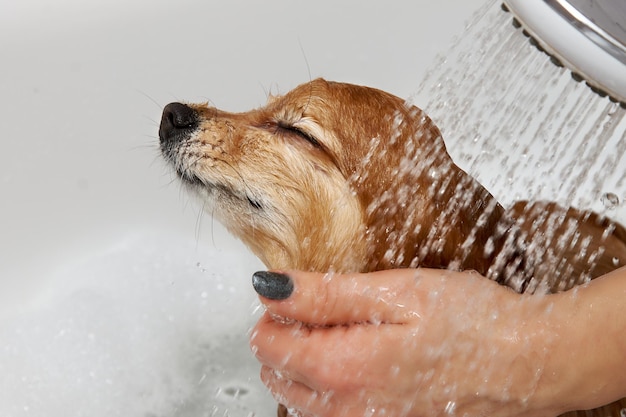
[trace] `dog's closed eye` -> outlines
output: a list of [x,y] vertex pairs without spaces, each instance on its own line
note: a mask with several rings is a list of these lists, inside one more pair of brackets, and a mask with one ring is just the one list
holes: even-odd
[[315,136],[299,127],[289,123],[280,121],[276,124],[280,130],[287,133],[294,134],[302,139],[303,139],[312,145],[316,148],[321,150],[325,150],[322,144],[318,140]]

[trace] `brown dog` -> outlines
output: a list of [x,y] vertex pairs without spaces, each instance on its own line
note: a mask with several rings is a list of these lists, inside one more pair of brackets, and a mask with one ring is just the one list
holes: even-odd
[[[264,107],[244,113],[231,114],[205,105],[168,104],[163,112],[159,134],[162,153],[186,185],[212,205],[210,210],[234,234],[243,240],[268,268],[322,271],[366,271],[417,266],[461,270],[472,269],[520,292],[551,292],[565,290],[626,264],[626,230],[620,225],[589,212],[561,208],[555,204],[518,202],[507,212],[486,189],[452,162],[438,129],[423,111],[392,95],[376,89],[316,79],[280,97],[272,97]],[[599,410],[597,416],[618,415],[626,401]]]

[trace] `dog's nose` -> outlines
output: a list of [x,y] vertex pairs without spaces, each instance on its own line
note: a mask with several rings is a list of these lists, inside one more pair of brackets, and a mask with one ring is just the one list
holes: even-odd
[[189,133],[197,128],[199,118],[197,112],[192,108],[184,104],[175,102],[169,104],[164,108],[159,130],[159,137],[161,142],[176,141],[185,138]]

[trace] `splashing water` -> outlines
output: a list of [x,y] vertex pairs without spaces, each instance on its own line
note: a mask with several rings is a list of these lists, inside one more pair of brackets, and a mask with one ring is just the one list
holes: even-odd
[[593,94],[585,84],[574,82],[566,69],[555,67],[545,55],[537,51],[520,32],[511,26],[512,15],[502,12],[497,1],[489,1],[475,15],[463,34],[429,72],[412,100],[424,109],[441,129],[449,152],[457,164],[474,176],[505,205],[517,200],[553,200],[563,205],[591,209],[604,214],[609,209],[611,218],[626,223],[626,211],[618,205],[626,195],[626,110],[606,99]]
[[619,203],[620,203],[619,198],[616,194],[612,193],[606,193],[603,195],[601,200],[604,206],[607,210],[612,210],[618,207]]
[[[489,1],[476,15],[464,34],[428,74],[413,99],[434,121],[441,130],[452,159],[472,176],[459,177],[455,166],[442,157],[442,142],[429,127],[427,118],[411,140],[407,136],[402,146],[404,158],[392,172],[393,181],[366,209],[367,216],[377,220],[368,230],[380,230],[385,237],[382,267],[423,266],[474,269],[517,290],[564,289],[589,279],[587,272],[573,276],[577,266],[560,261],[559,254],[550,258],[554,245],[570,245],[573,251],[585,254],[575,260],[578,265],[594,265],[605,249],[582,239],[575,249],[576,224],[564,223],[564,213],[557,210],[551,217],[544,217],[542,206],[536,206],[537,220],[528,204],[521,225],[524,234],[531,223],[544,223],[531,239],[517,238],[508,231],[507,216],[497,225],[504,231],[494,233],[492,241],[484,241],[502,208],[473,181],[474,176],[505,208],[520,200],[557,202],[560,206],[591,210],[624,223],[624,211],[619,208],[620,196],[625,195],[624,168],[626,164],[626,109],[594,94],[583,84],[574,83],[567,70],[555,67],[547,57],[536,50],[511,24],[511,16],[503,12],[495,1]],[[398,139],[392,136],[387,142],[373,138],[362,168],[355,176],[355,185],[367,178],[370,157],[382,160]],[[422,117],[418,111],[408,116],[398,114],[393,124],[401,133],[405,116],[414,121]],[[479,259],[477,248],[484,248],[484,255],[496,257],[487,268]],[[487,205],[478,219],[475,206],[479,200]],[[474,225],[472,232],[458,228],[459,224]],[[562,273],[564,278],[557,284],[556,278]],[[525,257],[512,259],[522,251]],[[542,274],[533,265],[541,265]],[[418,251],[409,242],[417,243]]]
[[[506,207],[519,200],[551,200],[563,205],[593,210],[626,225],[626,211],[622,202],[626,196],[626,109],[594,94],[584,83],[577,83],[570,77],[569,70],[557,67],[543,54],[537,51],[520,32],[511,26],[512,16],[502,11],[497,1],[488,1],[475,15],[463,34],[432,68],[410,101],[425,110],[441,130],[449,153],[457,164],[481,183]],[[454,415],[455,402],[450,400],[444,411]],[[537,357],[537,382],[540,377],[543,357]],[[613,264],[617,266],[620,260],[613,258]],[[626,415],[625,408],[620,415]]]

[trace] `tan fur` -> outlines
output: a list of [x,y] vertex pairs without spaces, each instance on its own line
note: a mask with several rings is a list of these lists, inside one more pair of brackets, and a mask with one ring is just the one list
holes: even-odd
[[[323,271],[370,271],[401,267],[423,267],[471,269],[518,291],[562,291],[626,264],[626,231],[619,225],[590,212],[561,208],[554,204],[520,202],[507,212],[486,189],[452,162],[438,129],[423,111],[390,94],[375,89],[319,79],[300,86],[285,95],[271,98],[265,106],[245,113],[231,114],[205,105],[169,105],[164,111],[160,133],[162,151],[184,182],[211,204],[209,210],[234,234],[243,240],[269,268]],[[617,416],[626,403],[615,404],[610,415]]]

